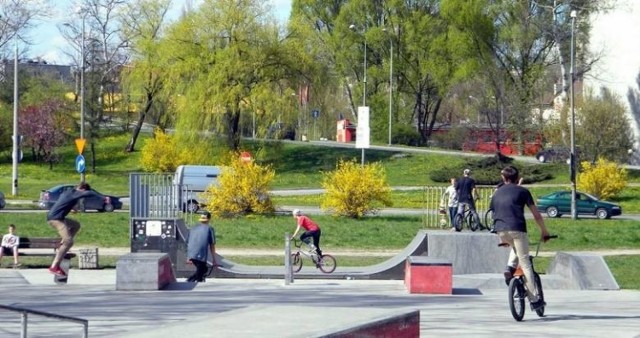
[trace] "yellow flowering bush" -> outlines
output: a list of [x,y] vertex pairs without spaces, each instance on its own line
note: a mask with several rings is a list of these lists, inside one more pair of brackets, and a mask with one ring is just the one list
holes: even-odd
[[616,195],[626,187],[628,181],[627,170],[613,162],[608,161],[603,158],[599,158],[595,164],[585,161],[581,163],[582,171],[577,177],[577,185],[578,189],[593,195],[601,199],[608,199]]

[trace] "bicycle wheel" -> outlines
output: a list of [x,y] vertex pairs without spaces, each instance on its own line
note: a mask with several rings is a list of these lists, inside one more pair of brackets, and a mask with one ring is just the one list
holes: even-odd
[[460,214],[456,214],[454,217],[454,224],[453,224],[456,231],[459,232],[462,230],[463,226],[463,216]]
[[493,221],[494,223],[493,216],[493,209],[489,209],[485,212],[484,217],[484,225],[487,230],[492,231],[493,229]]
[[[536,287],[538,291],[538,295],[540,300],[544,301],[544,295],[540,275],[536,272],[534,272],[534,279]],[[540,317],[544,317],[545,307],[542,307],[536,310],[535,309],[536,314]]]
[[479,227],[479,225],[475,218],[471,212],[467,213],[466,222],[470,230],[475,232]]
[[509,304],[512,316],[517,321],[522,321],[525,311],[525,302],[526,294],[521,278],[513,278],[510,283],[508,290],[509,300]]
[[302,268],[303,263],[299,253],[293,253],[295,254],[291,254],[291,261],[292,271],[295,273],[299,272]]
[[332,256],[328,254],[324,254],[321,258],[319,264],[318,262],[318,267],[322,272],[327,273],[332,273],[336,268],[337,264],[336,259]]

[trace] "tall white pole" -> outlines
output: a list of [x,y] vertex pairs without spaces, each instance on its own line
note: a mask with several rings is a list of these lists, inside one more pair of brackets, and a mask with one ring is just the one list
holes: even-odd
[[[364,58],[363,65],[364,69],[363,82],[363,107],[366,107],[367,85],[367,49],[366,30],[366,26],[363,34],[364,38]],[[365,150],[363,147],[361,150],[361,165],[364,166],[365,160]]]
[[13,139],[12,184],[12,195],[17,197],[18,191],[18,164],[20,153],[20,146],[19,148],[20,138],[18,128],[18,37],[16,33],[15,40],[14,71],[14,91],[13,120]]
[[575,10],[570,12],[571,20],[571,50],[570,79],[571,83],[570,88],[570,96],[571,118],[570,132],[571,146],[570,165],[571,193],[571,211],[572,219],[577,219],[576,198],[576,176],[575,131],[575,95],[574,91],[575,69],[575,21],[577,14]]
[[390,63],[389,86],[389,112],[388,135],[388,145],[390,146],[392,143],[392,103],[393,95],[392,97],[393,85],[393,41],[391,36],[390,41]]
[[[85,71],[85,53],[84,49],[85,45],[85,14],[83,10],[82,15],[82,23],[81,32],[82,35],[81,40],[81,59],[80,88],[80,93],[81,107],[80,116],[80,138],[84,140],[85,110],[85,83],[84,79]],[[85,174],[83,171],[80,175],[81,182],[85,182]]]

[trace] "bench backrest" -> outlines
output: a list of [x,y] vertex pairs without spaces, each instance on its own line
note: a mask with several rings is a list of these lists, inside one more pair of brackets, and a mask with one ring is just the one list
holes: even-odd
[[21,237],[20,239],[19,248],[44,248],[57,249],[60,245],[61,238],[35,238]]

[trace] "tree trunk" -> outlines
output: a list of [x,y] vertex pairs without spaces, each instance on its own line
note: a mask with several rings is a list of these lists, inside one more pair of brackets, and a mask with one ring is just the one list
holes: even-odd
[[153,96],[151,93],[147,93],[147,101],[144,109],[141,113],[134,129],[132,133],[132,136],[130,140],[125,149],[126,152],[135,152],[135,145],[140,132],[144,122],[147,114],[152,106],[153,100]]

